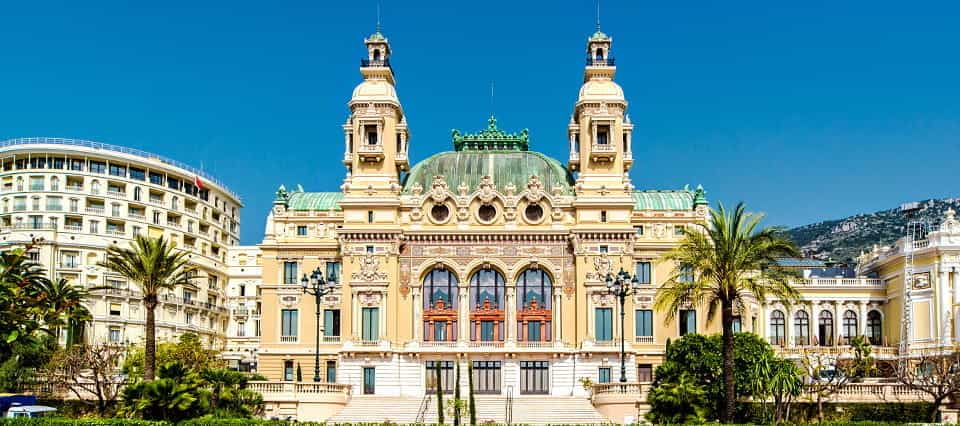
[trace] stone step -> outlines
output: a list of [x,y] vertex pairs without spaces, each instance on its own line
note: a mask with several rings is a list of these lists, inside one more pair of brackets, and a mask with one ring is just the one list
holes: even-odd
[[[421,420],[417,418],[423,403],[423,398],[406,397],[353,396],[343,410],[327,421],[334,423],[382,422],[388,420],[397,423],[412,423],[420,420],[425,423],[436,423],[438,419],[436,397],[431,395]],[[522,396],[513,398],[512,424],[604,424],[609,422],[597,412],[587,398],[563,396]],[[475,397],[478,422],[492,421],[498,423],[506,423],[505,396],[480,395]],[[453,420],[445,404],[445,422],[451,424]],[[470,421],[465,418],[464,423]]]

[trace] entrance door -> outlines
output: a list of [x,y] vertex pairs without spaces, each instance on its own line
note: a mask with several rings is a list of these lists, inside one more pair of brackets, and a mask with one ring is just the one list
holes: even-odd
[[375,367],[363,367],[363,394],[368,395],[375,394]]

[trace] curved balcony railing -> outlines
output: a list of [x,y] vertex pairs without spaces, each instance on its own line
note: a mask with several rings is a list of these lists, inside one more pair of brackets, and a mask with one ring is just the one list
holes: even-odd
[[615,66],[615,57],[599,58],[587,56],[586,61],[586,66]]
[[375,60],[367,59],[361,59],[360,64],[361,62],[361,67],[379,67],[390,68],[392,69],[390,64],[389,59],[379,59]]

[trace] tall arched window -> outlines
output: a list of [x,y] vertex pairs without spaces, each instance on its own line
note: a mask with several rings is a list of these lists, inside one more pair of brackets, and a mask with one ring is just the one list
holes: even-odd
[[380,61],[381,59],[381,53],[379,49],[374,49],[373,54],[373,60],[376,61]]
[[532,342],[551,341],[552,305],[551,299],[552,291],[552,280],[545,270],[530,268],[519,275],[516,285],[517,293],[517,340],[521,342],[528,341]]
[[797,311],[795,315],[794,322],[795,329],[794,334],[795,344],[803,346],[810,344],[810,321],[808,313],[805,311]]
[[503,276],[499,271],[492,269],[480,269],[471,276],[470,280],[471,340],[476,341],[503,341],[504,304],[504,297],[505,281]]
[[91,183],[91,193],[94,194],[99,194],[100,190],[100,182],[97,180],[93,180]]
[[51,191],[59,191],[59,178],[55,176],[52,176],[50,180],[51,187]]
[[429,272],[423,279],[423,322],[424,331],[423,336],[425,341],[456,341],[457,319],[458,281],[453,272],[443,266]]
[[851,340],[858,335],[858,321],[857,314],[851,310],[846,310],[843,316],[843,335],[845,344],[850,344]]
[[867,314],[866,325],[867,336],[871,345],[882,345],[882,320],[881,315],[877,310],[872,310]]
[[825,310],[820,312],[818,323],[818,328],[820,340],[819,343],[822,346],[833,346],[833,340],[834,329],[833,314]]
[[598,61],[598,62],[603,60],[603,50],[599,48],[598,47],[595,51],[595,60]]
[[770,328],[770,334],[769,336],[771,344],[781,346],[785,344],[785,316],[783,311],[777,310],[771,311]]

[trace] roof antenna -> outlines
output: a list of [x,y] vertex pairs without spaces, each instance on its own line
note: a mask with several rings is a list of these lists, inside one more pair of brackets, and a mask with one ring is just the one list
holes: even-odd
[[381,2],[377,0],[377,7],[376,11],[377,11],[376,32],[379,33],[381,32]]

